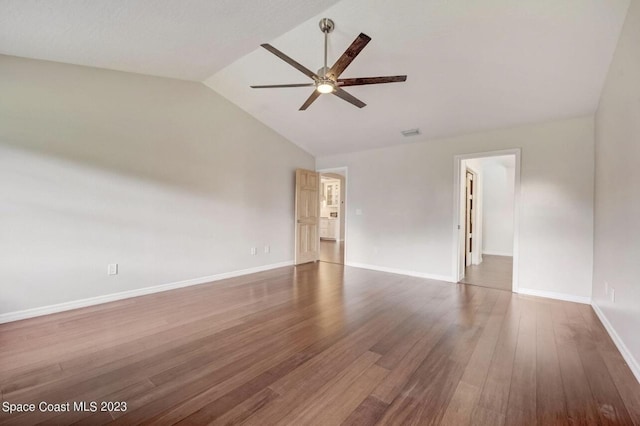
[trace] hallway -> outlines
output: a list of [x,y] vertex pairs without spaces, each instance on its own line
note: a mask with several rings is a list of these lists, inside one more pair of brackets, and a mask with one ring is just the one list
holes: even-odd
[[465,268],[465,277],[459,282],[462,283],[503,290],[512,291],[513,257],[509,256],[483,255],[483,262],[478,265],[472,265]]
[[321,239],[320,242],[320,261],[340,264],[344,264],[344,241],[327,240]]

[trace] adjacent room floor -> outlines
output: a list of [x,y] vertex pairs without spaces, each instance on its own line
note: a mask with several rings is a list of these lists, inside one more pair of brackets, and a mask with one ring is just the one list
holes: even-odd
[[512,291],[512,285],[513,263],[513,257],[509,256],[483,255],[483,261],[478,265],[472,265],[465,268],[465,276],[461,283],[470,284],[498,289]]
[[0,325],[0,383],[3,401],[18,402],[112,401],[126,403],[126,411],[13,414],[0,413],[0,422],[19,424],[49,423],[64,424],[81,421],[87,424],[139,424],[207,423],[264,425],[481,424],[489,425],[544,424],[640,424],[640,387],[590,306],[520,295],[483,287],[454,284],[317,262],[297,267],[289,267],[8,324]]
[[320,260],[324,262],[328,262],[340,264],[344,263],[344,241],[326,240],[322,239],[320,242]]

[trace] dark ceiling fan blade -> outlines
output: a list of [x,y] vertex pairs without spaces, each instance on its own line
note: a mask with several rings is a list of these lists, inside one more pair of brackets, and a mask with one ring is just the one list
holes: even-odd
[[321,94],[321,93],[316,90],[314,90],[312,94],[309,97],[299,109],[301,111],[303,111],[307,109]]
[[315,86],[315,83],[302,83],[300,84],[288,84],[266,85],[255,85],[249,86],[252,88],[284,88],[305,87],[310,87]]
[[354,86],[374,84],[391,83],[398,82],[402,82],[406,81],[407,77],[406,75],[400,75],[396,76],[372,77],[355,78],[339,79],[337,80],[340,87]]
[[315,73],[302,65],[285,54],[279,50],[269,44],[266,43],[261,45],[261,46],[281,59],[295,68],[302,72],[302,73],[315,80],[319,79],[319,76]]
[[334,80],[338,78],[347,67],[372,39],[364,33],[360,33],[360,34],[330,69],[328,73],[328,77]]
[[366,104],[360,100],[350,94],[344,90],[340,88],[336,88],[336,89],[333,93],[333,94],[350,103],[358,107],[358,108],[362,108],[367,105]]

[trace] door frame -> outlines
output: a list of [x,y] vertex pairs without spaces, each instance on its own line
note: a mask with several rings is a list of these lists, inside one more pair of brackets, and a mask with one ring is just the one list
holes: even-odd
[[514,209],[513,260],[512,291],[518,294],[519,286],[519,247],[520,213],[521,173],[521,148],[510,149],[455,155],[454,158],[454,185],[453,196],[454,209],[452,236],[453,246],[452,260],[453,272],[452,280],[455,284],[460,281],[460,253],[461,248],[460,243],[460,233],[464,231],[464,225],[460,223],[461,207],[461,181],[462,161],[472,159],[511,155],[515,155]]
[[[320,175],[324,173],[335,173],[340,174],[344,176],[344,190],[345,196],[343,200],[341,197],[341,200],[344,204],[340,208],[340,214],[344,215],[345,222],[344,227],[344,233],[345,237],[343,242],[344,246],[344,254],[343,265],[347,265],[347,261],[348,227],[348,222],[349,218],[347,214],[348,198],[348,166],[337,167],[320,169],[315,169]],[[320,238],[318,233],[318,239]]]

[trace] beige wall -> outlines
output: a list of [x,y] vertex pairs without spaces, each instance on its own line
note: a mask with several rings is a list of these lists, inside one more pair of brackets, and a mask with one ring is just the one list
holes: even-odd
[[516,148],[521,148],[520,253],[520,289],[548,295],[565,297],[588,301],[591,295],[593,243],[593,157],[594,139],[593,116],[578,118],[492,131],[316,159],[318,169],[348,166],[348,197],[347,262],[453,280],[454,155]]
[[[314,158],[201,84],[6,56],[0,56],[0,314],[288,261],[293,259],[293,204],[294,168],[314,169]],[[116,276],[106,276],[108,263],[119,263],[120,273]],[[258,256],[250,256],[250,247],[258,247]],[[264,254],[264,245],[271,246],[271,253]]]
[[[614,337],[623,345],[622,351],[640,381],[640,226],[638,222],[640,215],[640,169],[638,165],[640,161],[640,0],[633,0],[611,65],[596,116],[595,232],[593,294],[594,304],[600,309],[613,332]],[[605,281],[615,292],[615,302],[606,291]]]

